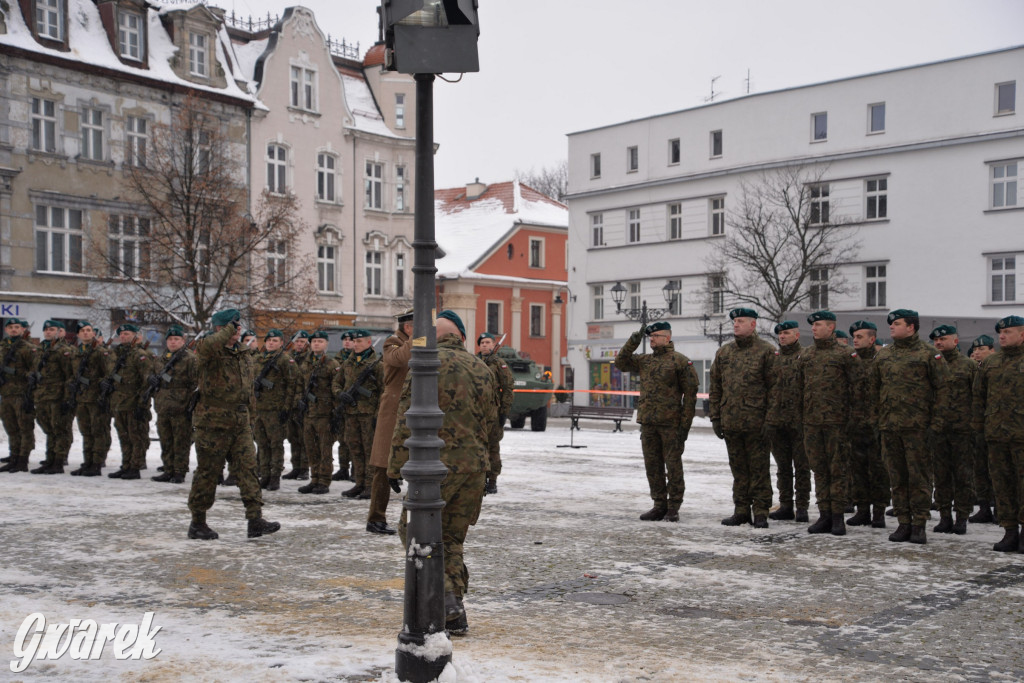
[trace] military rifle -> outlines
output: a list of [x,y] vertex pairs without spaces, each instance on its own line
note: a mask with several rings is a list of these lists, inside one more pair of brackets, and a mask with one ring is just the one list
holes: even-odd
[[310,377],[305,387],[303,395],[299,401],[297,406],[300,425],[304,417],[310,406],[316,402],[315,391],[319,377],[319,372],[322,366],[326,361],[326,351],[323,356],[318,360],[315,356],[311,361],[312,365]]
[[276,368],[278,361],[283,354],[291,349],[295,338],[294,338],[283,348],[274,354],[264,365],[254,382],[254,394],[255,398],[259,399],[263,389],[273,389],[274,383],[266,377]]
[[45,349],[36,369],[28,374],[28,382],[23,403],[25,412],[34,412],[34,392],[41,381],[42,377],[42,373],[49,361],[56,340],[53,340]]
[[362,386],[382,357],[378,355],[373,362],[363,369],[348,389],[339,393],[339,404],[334,410],[332,414],[331,425],[332,430],[336,433],[340,430],[341,421],[346,408],[353,405],[359,400],[354,397],[356,393],[363,397],[369,397],[373,394]]
[[77,407],[78,397],[79,392],[89,386],[90,380],[82,375],[90,359],[98,344],[94,337],[89,344],[89,350],[81,360],[73,382],[70,389],[70,397],[68,403],[70,408],[70,412],[74,413]]
[[100,383],[101,390],[98,403],[102,413],[110,413],[110,406],[109,397],[113,392],[115,387],[115,383],[120,383],[122,378],[120,373],[131,351],[131,347],[135,346],[135,338],[129,344],[129,349],[122,354],[120,353],[111,374]]
[[170,373],[174,366],[184,355],[185,347],[182,348],[172,353],[172,355],[159,373],[150,377],[147,383],[147,387],[142,396],[142,405],[148,406],[149,402],[162,386],[161,382],[171,383],[172,379]]
[[[19,347],[17,346],[18,339],[12,338],[10,347],[3,359],[2,364],[2,371],[0,371],[0,388],[7,382],[8,378],[16,373],[15,368],[11,366],[15,355]],[[30,334],[30,328],[26,328],[22,333],[19,339],[28,341]]]

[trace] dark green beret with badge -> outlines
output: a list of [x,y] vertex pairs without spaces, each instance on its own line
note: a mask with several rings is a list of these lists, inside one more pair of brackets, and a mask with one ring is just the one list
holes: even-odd
[[53,327],[61,329],[66,329],[64,323],[59,321],[50,319],[45,321],[43,325],[43,328]]
[[328,340],[328,332],[321,330],[317,330],[310,335],[310,339],[321,339]]
[[646,330],[646,334],[650,335],[655,332],[660,331],[671,331],[671,325],[666,321],[657,321],[647,326]]
[[249,337],[253,337],[257,336],[255,332],[251,329],[247,329],[242,333],[241,337],[244,338]]
[[807,322],[812,324],[818,321],[826,321],[835,322],[837,318],[833,312],[826,310],[820,310],[810,314],[807,318]]
[[911,309],[897,309],[890,312],[887,317],[887,324],[891,324],[897,320],[908,318],[915,318],[919,317],[918,312]]
[[26,320],[17,317],[13,317],[8,319],[5,325],[13,325],[15,324],[20,325],[23,327],[27,327],[29,326]]
[[214,314],[211,319],[211,324],[216,327],[220,327],[225,326],[240,320],[241,316],[240,312],[234,308],[221,311]]
[[308,340],[310,338],[310,334],[304,330],[300,330],[295,334],[295,339],[304,339]]
[[124,331],[129,331],[135,333],[139,332],[139,327],[131,323],[123,323],[116,328],[116,334],[120,335],[119,334]]
[[748,308],[741,307],[730,310],[729,319],[734,320],[741,317],[758,319],[759,315],[755,310]]
[[165,339],[174,336],[180,337],[184,337],[184,331],[182,327],[178,325],[170,325],[167,329],[165,335]]
[[850,326],[849,331],[851,335],[857,331],[862,330],[870,330],[877,333],[877,327],[874,323],[867,321],[862,320],[858,320]]
[[797,321],[792,320],[788,320],[782,322],[775,325],[774,329],[774,333],[778,334],[783,331],[794,329],[798,329],[799,326]]
[[1024,317],[1016,315],[1011,315],[1003,318],[996,323],[995,328],[997,332],[1008,328],[1024,326]]
[[265,335],[265,339],[273,337],[282,338],[282,340],[284,336],[282,330],[275,328],[270,328]]
[[943,336],[952,335],[957,334],[957,329],[954,325],[944,324],[933,329],[929,335],[929,338],[933,340]]
[[453,311],[449,309],[443,311],[437,315],[437,318],[442,318],[447,319],[454,323],[459,330],[464,340],[466,334],[465,327],[460,317]]
[[836,329],[838,330],[835,331],[835,336],[838,338],[845,339],[849,339],[850,337],[845,331]]
[[477,341],[478,346],[483,339],[495,339],[495,335],[491,333],[487,332],[483,332],[478,336]]
[[347,340],[349,340],[353,339],[352,332],[354,331],[350,330],[346,330],[341,334],[340,338],[342,341]]
[[77,327],[79,331],[84,328],[87,327],[92,327],[92,325],[89,321],[85,320],[81,320],[77,321]]
[[365,329],[356,329],[351,331],[351,337],[353,340],[363,338],[370,337],[371,333]]
[[986,346],[990,348],[995,348],[995,340],[989,335],[980,335],[973,341],[971,346],[971,350],[981,346]]

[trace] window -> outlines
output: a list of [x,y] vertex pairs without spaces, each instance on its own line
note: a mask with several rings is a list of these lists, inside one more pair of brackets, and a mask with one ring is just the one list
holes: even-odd
[[601,177],[601,157],[600,153],[596,153],[590,155],[590,173],[592,179],[599,178]]
[[207,35],[196,33],[189,33],[189,63],[190,73],[195,76],[206,78],[208,75],[208,64]]
[[37,33],[40,37],[53,39],[58,41],[62,40],[63,10],[63,0],[36,0],[36,27]]
[[866,267],[865,272],[865,286],[866,298],[865,305],[868,307],[886,307],[886,265],[871,265]]
[[211,167],[212,148],[211,139],[209,131],[202,129],[194,129],[192,137],[191,147],[187,150],[193,161],[194,172],[198,175],[204,175],[210,171]]
[[150,246],[149,241],[150,223],[149,219],[123,215],[110,215],[108,222],[108,268],[110,277],[122,277],[136,279],[148,279],[150,275]]
[[376,251],[367,251],[366,256],[366,295],[379,296],[382,294],[381,282],[382,284],[382,262],[383,256],[382,252]]
[[1016,300],[1015,273],[1015,256],[997,256],[990,259],[991,285],[991,303],[1011,302]]
[[35,211],[36,255],[36,267],[37,271],[64,273],[83,273],[83,237],[82,220],[83,214],[81,210],[42,205],[36,205]]
[[828,134],[827,111],[820,113],[811,114],[812,134],[812,141],[823,141],[827,140]]
[[592,246],[604,246],[603,233],[603,213],[596,213],[591,216],[592,238]]
[[534,268],[544,268],[544,240],[537,238],[529,238],[529,267]]
[[365,207],[371,209],[382,209],[382,190],[383,164],[371,161],[367,161],[365,167]]
[[668,311],[670,315],[680,315],[682,299],[682,281],[677,279],[675,280],[669,280],[668,285],[675,287],[671,292],[668,302]]
[[32,140],[32,150],[52,153],[56,152],[56,102],[33,97],[31,108]]
[[406,211],[406,199],[405,195],[406,189],[406,166],[395,166],[396,175],[395,194],[395,211],[400,212]]
[[711,315],[724,314],[724,297],[725,279],[723,275],[719,274],[713,274],[708,277],[709,306]]
[[283,194],[287,193],[287,185],[286,181],[287,171],[287,149],[282,145],[272,143],[267,146],[266,166],[267,168],[267,188],[270,193]]
[[710,154],[711,158],[721,157],[723,153],[723,141],[722,130],[717,130],[715,131],[711,131],[710,136]]
[[104,132],[103,114],[102,110],[93,108],[86,108],[82,110],[81,127],[81,137],[82,141],[81,152],[82,158],[98,161],[104,160],[104,146],[103,142]]
[[317,246],[317,262],[318,290],[323,293],[336,293],[336,276],[337,260],[336,247],[333,245],[322,244]]
[[810,225],[817,225],[827,224],[829,221],[829,197],[830,189],[828,184],[820,184],[810,186]]
[[812,268],[809,272],[809,302],[811,310],[818,310],[827,309],[829,305],[828,300],[828,268]]
[[723,235],[725,231],[725,211],[724,207],[725,197],[718,197],[709,199],[710,223],[710,233],[712,236]]
[[492,334],[497,335],[501,334],[502,306],[500,302],[487,302],[486,307],[486,323],[487,327],[486,331]]
[[677,202],[668,204],[668,240],[676,240],[682,238],[682,216],[681,203]]
[[126,116],[126,139],[125,164],[139,166],[145,166],[148,137],[148,126],[146,118],[131,116]]
[[396,128],[405,128],[405,96],[402,92],[395,95],[395,112]]
[[395,255],[395,298],[401,298],[405,296],[406,270],[405,271],[406,262],[406,258],[405,254],[400,253]]
[[604,285],[596,285],[592,287],[593,313],[593,320],[602,320],[604,317]]
[[292,66],[290,82],[290,106],[310,111],[317,111],[316,90],[316,70]]
[[640,209],[630,209],[628,212],[628,243],[635,243],[640,241]]
[[1015,112],[1015,81],[1003,83],[996,85],[996,115],[1011,114]]
[[669,140],[668,147],[668,161],[669,165],[675,165],[680,163],[681,150],[680,149],[680,139],[675,139]]
[[885,131],[885,103],[868,104],[868,130],[869,134],[874,133],[881,133]]
[[194,244],[194,261],[191,274],[193,280],[202,283],[208,283],[211,277],[210,266],[210,232],[207,230],[200,230],[196,235],[196,240]]
[[627,172],[634,172],[638,170],[638,146],[631,146],[627,148]]
[[118,16],[118,33],[119,53],[121,57],[138,61],[143,60],[142,16],[131,12],[119,11]]
[[336,202],[336,197],[335,189],[336,185],[336,159],[334,155],[327,153],[317,153],[317,200],[327,202]]
[[887,178],[866,179],[866,208],[865,217],[870,220],[887,218]]
[[541,304],[530,304],[529,316],[530,334],[531,337],[544,337],[544,306]]
[[639,281],[636,281],[628,283],[629,304],[629,308],[639,311],[641,310],[641,285]]
[[1003,208],[1017,205],[1017,188],[1018,162],[991,165],[991,208]]
[[283,239],[271,238],[268,242],[266,255],[267,269],[267,287],[283,287],[287,281],[287,244]]

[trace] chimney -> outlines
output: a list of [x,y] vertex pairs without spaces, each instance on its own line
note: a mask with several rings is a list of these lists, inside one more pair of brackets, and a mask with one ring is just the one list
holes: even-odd
[[480,197],[487,189],[487,185],[480,182],[478,176],[475,181],[466,185],[466,199],[471,201]]

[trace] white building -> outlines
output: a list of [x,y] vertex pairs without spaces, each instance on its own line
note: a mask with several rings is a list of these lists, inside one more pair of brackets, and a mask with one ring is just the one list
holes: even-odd
[[[704,389],[721,322],[728,341],[732,329],[726,315],[733,303],[709,293],[708,255],[729,230],[728,211],[737,204],[740,185],[773,168],[812,166],[820,169],[832,215],[848,219],[860,246],[857,258],[839,274],[857,287],[848,296],[827,296],[827,273],[821,282],[822,306],[837,312],[842,329],[860,317],[880,322],[880,336],[887,336],[883,318],[889,309],[904,307],[919,310],[924,334],[942,321],[959,324],[962,340],[992,330],[991,321],[1024,310],[1024,287],[1016,282],[1016,264],[1024,246],[1024,185],[1018,181],[1024,166],[1024,120],[1017,111],[1017,83],[1024,80],[1024,46],[746,97],[569,134],[569,285],[574,303],[569,306],[569,356],[578,388],[601,385],[616,389],[624,383],[609,363],[637,324],[616,311],[610,288],[620,281],[629,293],[623,307],[667,307],[661,290],[673,280],[682,287],[667,316],[677,349],[693,359]],[[806,332],[805,312],[793,312]]]

